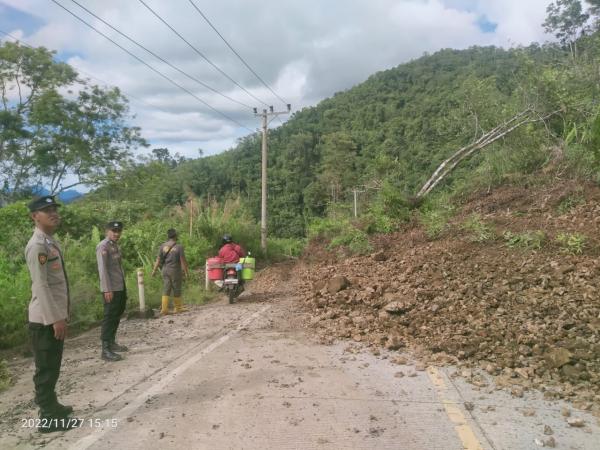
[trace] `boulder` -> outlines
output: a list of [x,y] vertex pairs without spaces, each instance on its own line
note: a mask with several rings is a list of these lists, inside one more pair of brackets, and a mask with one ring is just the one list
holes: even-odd
[[569,363],[571,361],[572,353],[566,349],[562,348],[554,348],[545,353],[544,358],[548,367],[554,369],[559,368]]
[[342,276],[334,276],[327,281],[326,287],[328,292],[332,294],[336,293],[345,289],[350,286],[350,282],[346,277]]
[[383,307],[384,311],[385,311],[390,314],[403,314],[409,311],[412,307],[412,305],[405,303],[407,302],[399,301],[394,301],[389,303]]

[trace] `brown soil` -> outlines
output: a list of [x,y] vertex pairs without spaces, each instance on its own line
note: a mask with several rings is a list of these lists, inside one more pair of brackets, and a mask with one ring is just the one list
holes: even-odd
[[[340,259],[325,250],[323,243],[313,243],[305,259],[307,264],[295,270],[302,279],[304,306],[311,316],[308,326],[314,327],[324,341],[340,338],[362,342],[376,349],[382,346],[392,350],[409,347],[431,362],[450,363],[480,368],[495,376],[497,385],[508,387],[514,395],[521,396],[524,390],[535,388],[542,390],[547,398],[564,398],[572,400],[580,407],[600,411],[600,278],[599,250],[600,192],[599,187],[568,181],[533,187],[502,187],[492,192],[475,195],[465,203],[441,237],[432,241],[415,222],[398,233],[373,238],[374,254]],[[516,234],[543,230],[545,237],[541,249],[507,245],[506,231]],[[560,233],[579,233],[587,237],[582,255],[571,254],[555,240]],[[492,232],[492,238],[475,243],[476,234],[461,225],[475,213]],[[484,383],[474,375],[472,383]]]

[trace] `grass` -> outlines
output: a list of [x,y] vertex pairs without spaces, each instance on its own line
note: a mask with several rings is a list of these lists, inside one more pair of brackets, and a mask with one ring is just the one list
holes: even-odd
[[528,231],[520,233],[514,233],[507,231],[502,235],[508,247],[513,248],[520,248],[534,250],[538,250],[542,248],[547,239],[546,233],[540,230]]
[[470,233],[472,241],[481,243],[495,239],[496,235],[494,229],[490,226],[484,223],[480,215],[475,213],[470,216],[467,219],[462,225],[462,228],[466,231]]
[[1,391],[7,388],[11,383],[12,379],[6,363],[5,361],[0,359],[0,391]]
[[582,254],[587,244],[587,238],[584,234],[578,233],[563,232],[558,234],[555,239],[555,241],[564,252],[575,255],[579,255]]

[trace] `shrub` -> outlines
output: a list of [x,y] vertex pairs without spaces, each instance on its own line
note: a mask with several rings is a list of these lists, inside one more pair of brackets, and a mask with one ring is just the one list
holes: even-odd
[[397,229],[399,223],[406,222],[410,219],[410,212],[409,203],[399,187],[394,185],[390,181],[386,181],[378,192],[374,202],[369,207],[365,218],[367,222],[367,231],[370,233],[389,233]]
[[512,248],[516,247],[530,249],[541,249],[546,240],[546,234],[542,231],[529,231],[521,233],[513,233],[507,230],[503,235],[507,245]]
[[311,222],[308,227],[309,239],[322,238],[330,240],[329,248],[333,248],[343,246],[347,248],[353,254],[365,254],[372,250],[367,234],[355,226],[347,219],[340,219],[327,218],[323,219],[316,219]]
[[440,236],[441,234],[447,227],[448,222],[454,213],[455,209],[448,193],[442,192],[434,197],[427,199],[425,203],[421,207],[418,214],[418,220],[424,228],[426,234],[430,239],[434,239]]
[[495,238],[495,233],[492,227],[485,224],[482,220],[480,214],[473,214],[463,223],[462,228],[467,231],[471,233],[473,242],[485,242],[491,240]]
[[576,192],[562,199],[557,208],[558,212],[562,215],[567,213],[575,207],[585,202],[585,200],[581,192]]
[[1,359],[0,360],[0,391],[4,390],[5,389],[10,385],[11,381],[12,381],[11,376],[5,361]]
[[561,248],[565,252],[576,255],[582,254],[586,245],[587,241],[587,237],[580,233],[574,233],[564,232],[566,233],[561,233],[556,236],[555,240]]
[[334,248],[340,246],[346,246],[352,254],[365,254],[371,252],[373,248],[369,243],[367,234],[363,231],[356,228],[351,228],[347,232],[332,239],[329,247]]
[[269,238],[268,243],[269,254],[278,255],[286,257],[296,257],[300,256],[303,250],[306,245],[306,240],[297,238]]
[[9,348],[22,342],[27,339],[27,331],[26,327],[27,319],[27,306],[31,298],[29,273],[26,266],[23,264],[16,269],[12,267],[6,255],[0,251],[0,292],[2,292],[2,298],[0,301],[0,348]]
[[442,211],[436,210],[428,210],[423,212],[419,216],[419,220],[423,226],[426,234],[429,238],[434,239],[440,236],[446,227],[448,222],[448,218]]
[[[122,201],[105,202],[101,201],[89,202],[83,200],[77,204],[64,206],[61,210],[63,222],[56,235],[63,248],[71,295],[71,328],[84,330],[101,320],[103,313],[97,270],[95,248],[104,235],[104,224],[109,218],[122,219],[126,224],[119,244],[123,254],[123,262],[128,290],[128,309],[135,309],[139,304],[136,269],[143,268],[145,276],[145,296],[147,306],[156,307],[160,304],[162,285],[161,277],[150,277],[159,244],[166,240],[166,229],[175,228],[179,231],[179,242],[183,243],[192,275],[184,284],[183,298],[187,303],[202,303],[215,294],[204,292],[204,277],[197,277],[198,270],[203,270],[206,258],[216,254],[221,244],[221,237],[226,232],[230,234],[257,258],[277,259],[283,254],[290,256],[299,254],[304,242],[298,239],[269,239],[269,255],[264,255],[260,247],[260,229],[240,200],[230,200],[221,205],[214,203],[202,208],[190,218],[188,210],[178,206],[153,214],[147,212],[148,207],[140,202]],[[0,238],[0,291],[3,295],[0,301],[0,348],[9,348],[27,340],[27,309],[31,296],[31,284],[24,256],[24,248],[31,235],[33,227],[25,202],[19,202],[0,208],[0,225],[5,232]],[[359,245],[352,239],[352,246]]]

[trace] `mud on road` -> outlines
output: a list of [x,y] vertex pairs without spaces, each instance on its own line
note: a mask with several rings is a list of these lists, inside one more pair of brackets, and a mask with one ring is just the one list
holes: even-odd
[[[409,353],[382,349],[374,354],[357,343],[343,340],[322,346],[311,329],[303,328],[308,316],[299,309],[298,283],[284,276],[289,270],[266,270],[235,305],[228,305],[224,299],[208,305],[191,307],[188,312],[152,320],[123,320],[119,340],[131,348],[122,362],[108,363],[99,359],[99,329],[67,340],[58,392],[62,402],[73,405],[77,416],[84,420],[81,427],[68,432],[41,435],[27,424],[37,416],[32,400],[33,359],[18,358],[9,362],[18,382],[0,395],[0,448],[148,449],[152,448],[241,449],[289,448],[458,449],[466,448],[527,449],[553,444],[558,448],[595,449],[599,439],[597,419],[558,400],[548,401],[529,391],[522,398],[465,383],[457,368],[428,366]],[[570,426],[567,421],[577,419],[581,427]]]

